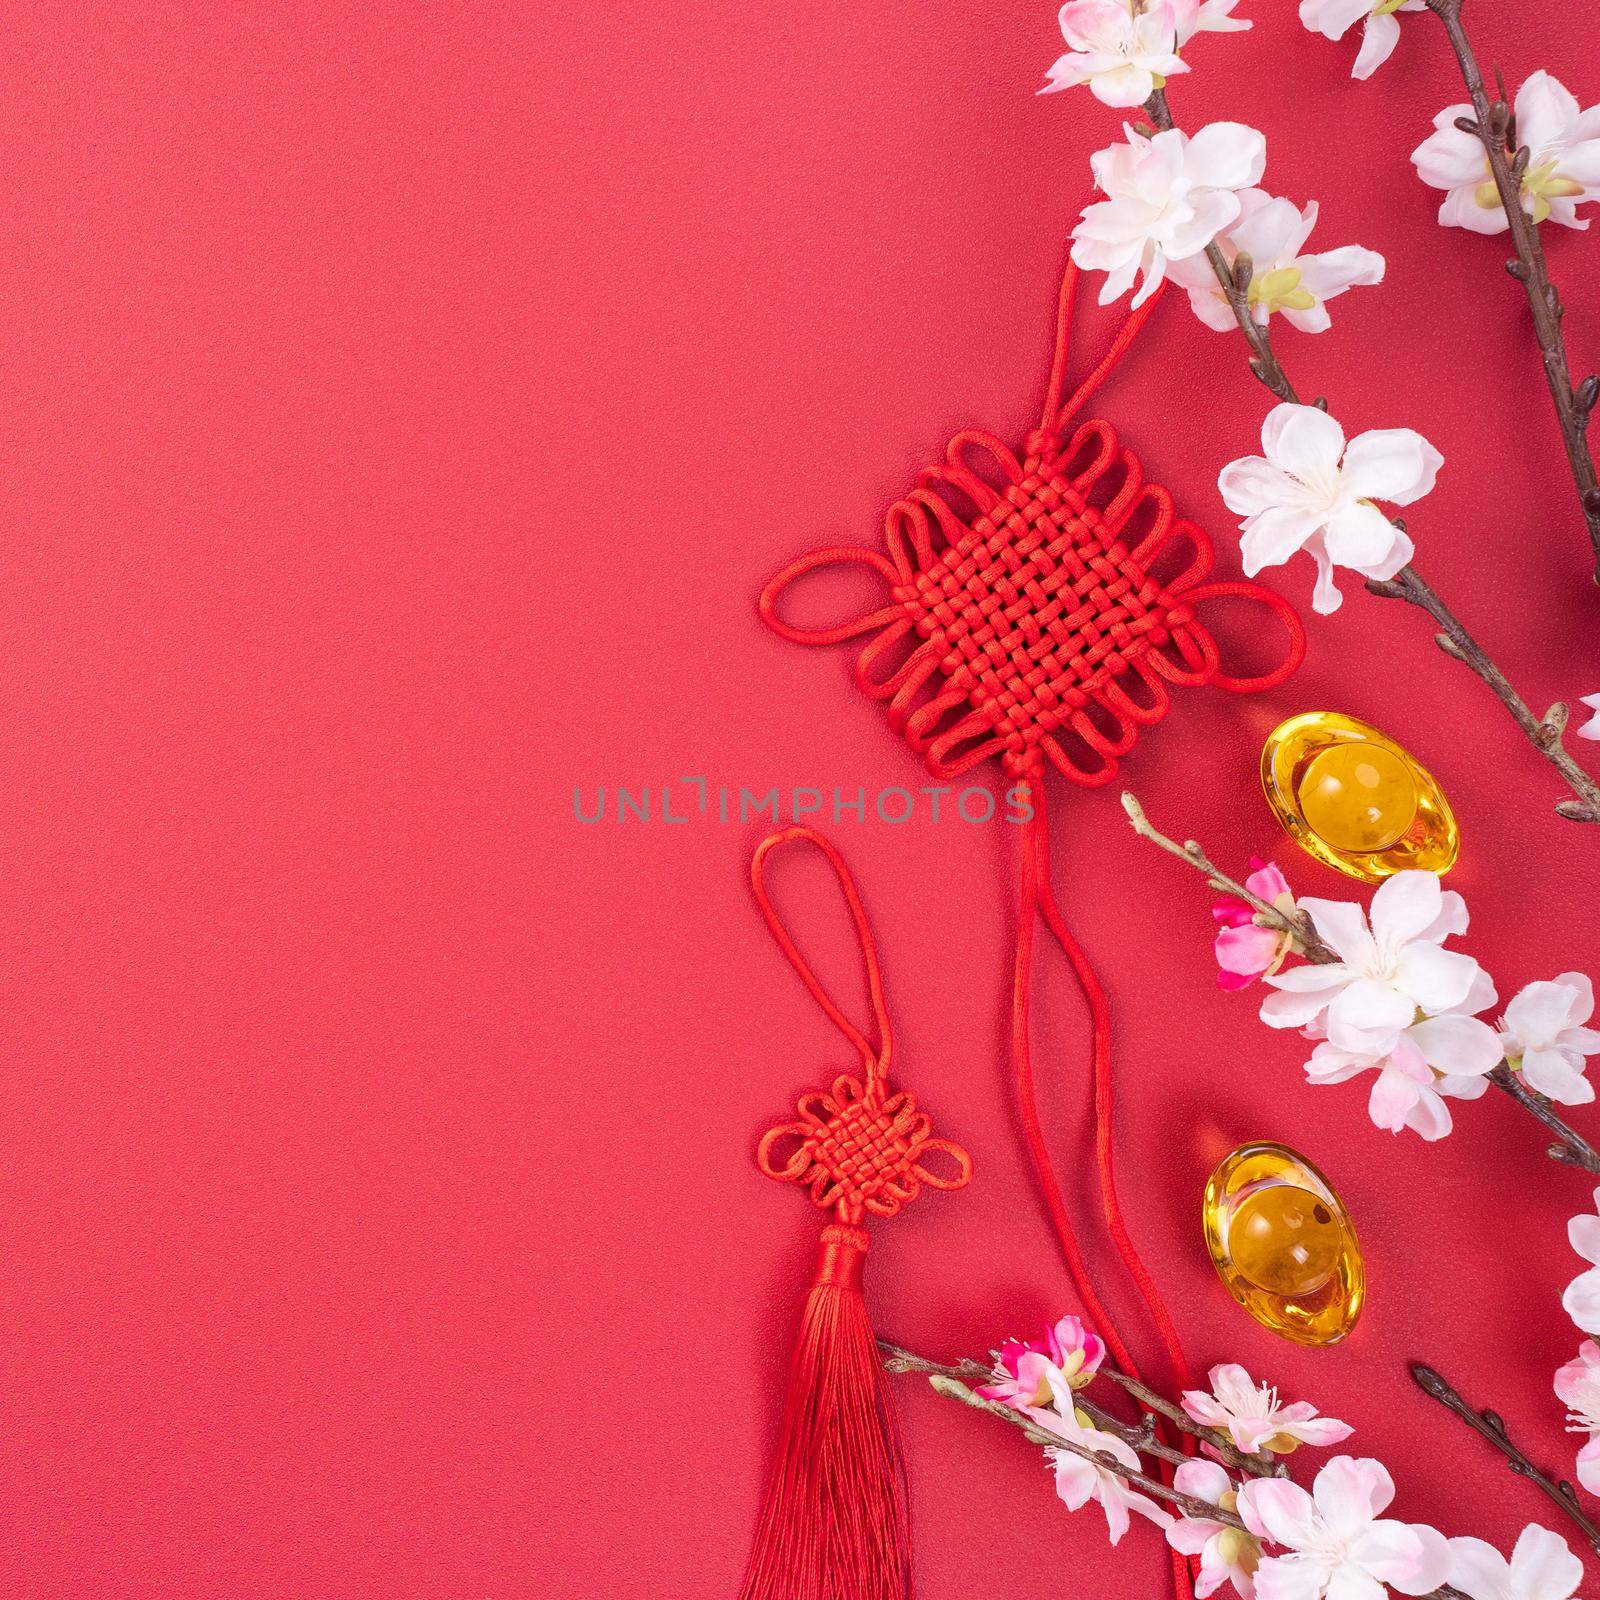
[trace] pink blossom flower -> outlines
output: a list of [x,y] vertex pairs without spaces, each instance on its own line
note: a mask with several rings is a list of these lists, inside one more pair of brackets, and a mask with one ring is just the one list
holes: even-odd
[[[1045,1454],[1054,1470],[1057,1494],[1069,1510],[1079,1510],[1092,1500],[1100,1503],[1106,1516],[1110,1541],[1115,1546],[1130,1526],[1130,1513],[1137,1512],[1165,1529],[1174,1519],[1171,1514],[1149,1497],[1132,1488],[1124,1478],[1108,1468],[1073,1451],[1046,1447]],[[1023,1408],[1032,1421],[1049,1434],[1112,1457],[1129,1470],[1140,1470],[1140,1457],[1126,1441],[1094,1427],[1073,1405],[1071,1391],[1052,1370],[1048,1376],[1056,1409]]]
[[1183,1392],[1181,1404],[1190,1417],[1206,1426],[1226,1430],[1239,1450],[1254,1451],[1265,1449],[1284,1455],[1302,1443],[1323,1447],[1341,1442],[1354,1431],[1339,1420],[1317,1416],[1317,1409],[1306,1401],[1280,1406],[1276,1388],[1257,1384],[1243,1367],[1232,1363],[1215,1365],[1208,1374],[1212,1392],[1193,1390]]
[[[1255,925],[1253,908],[1243,901],[1227,898],[1214,905],[1212,915],[1222,926],[1214,942],[1214,953],[1219,966],[1218,985],[1231,992],[1246,987],[1255,976],[1276,973],[1295,943],[1292,934]],[[1281,911],[1293,912],[1295,902],[1286,880],[1277,865],[1252,856],[1252,873],[1245,881],[1245,889]]]
[[1595,1091],[1585,1076],[1586,1056],[1600,1052],[1600,1032],[1586,1026],[1595,1010],[1592,982],[1584,973],[1566,972],[1552,980],[1529,983],[1512,999],[1502,1020],[1501,1046],[1513,1069],[1521,1071],[1528,1085],[1559,1104],[1576,1105],[1594,1101]]
[[1136,13],[1126,0],[1068,0],[1059,11],[1059,24],[1069,50],[1050,67],[1044,94],[1086,83],[1095,97],[1108,106],[1126,108],[1140,105],[1169,78],[1190,70],[1177,53],[1177,17],[1171,0],[1159,0]]
[[1400,25],[1394,12],[1424,9],[1425,0],[1300,0],[1299,18],[1308,29],[1336,41],[1358,20],[1363,21],[1363,41],[1350,75],[1357,80],[1365,80],[1391,55],[1400,37]]
[[1554,1392],[1568,1409],[1568,1431],[1585,1434],[1588,1439],[1577,1455],[1577,1474],[1580,1484],[1592,1493],[1600,1493],[1600,1347],[1592,1340],[1585,1340],[1575,1358],[1558,1369],[1554,1381]]
[[[1243,1600],[1252,1600],[1255,1591],[1253,1577],[1261,1558],[1261,1546],[1255,1537],[1214,1519],[1185,1516],[1173,1522],[1166,1530],[1167,1542],[1180,1553],[1201,1558],[1194,1593],[1198,1600],[1205,1600],[1225,1582],[1230,1582]],[[1173,1478],[1176,1490],[1228,1511],[1237,1510],[1237,1497],[1234,1484],[1223,1469],[1213,1461],[1191,1460],[1179,1466]]]
[[1239,1490],[1239,1514],[1254,1535],[1288,1551],[1262,1560],[1255,1577],[1258,1600],[1383,1600],[1384,1584],[1406,1595],[1424,1595],[1448,1581],[1453,1566],[1449,1542],[1432,1527],[1379,1518],[1394,1498],[1394,1485],[1387,1470],[1377,1460],[1338,1456],[1321,1468],[1310,1492],[1287,1479],[1252,1479]]
[[1388,1052],[1417,1020],[1418,1011],[1429,1017],[1460,1010],[1481,986],[1482,972],[1474,958],[1442,948],[1445,938],[1466,931],[1469,916],[1459,893],[1442,890],[1435,873],[1410,869],[1391,876],[1374,892],[1368,917],[1358,904],[1305,897],[1299,904],[1339,960],[1333,963],[1297,965],[1266,980],[1277,992],[1263,1001],[1260,1018],[1271,1028],[1302,1028],[1316,1023],[1338,1049],[1371,1056]]
[[982,1397],[1021,1409],[1049,1404],[1051,1399],[1050,1375],[1054,1373],[1068,1389],[1085,1387],[1101,1366],[1106,1354],[1104,1343],[1075,1316],[1064,1316],[1037,1341],[1007,1340],[999,1349],[994,1369],[995,1381],[976,1390]]

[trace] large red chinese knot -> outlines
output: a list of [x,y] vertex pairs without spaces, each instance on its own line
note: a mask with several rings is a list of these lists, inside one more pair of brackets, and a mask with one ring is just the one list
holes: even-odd
[[[1086,420],[1066,439],[1067,427],[1156,302],[1133,314],[1106,358],[1063,406],[1060,395],[1075,270],[1070,268],[1062,296],[1061,337],[1043,420],[1020,459],[995,435],[967,429],[950,440],[945,461],[920,473],[916,488],[888,509],[883,552],[859,546],[824,546],[788,564],[761,591],[759,614],[784,639],[825,646],[869,635],[855,662],[855,682],[867,696],[886,703],[891,723],[938,779],[955,779],[993,755],[1017,778],[1037,776],[1046,760],[1076,784],[1093,787],[1110,781],[1143,728],[1160,721],[1170,708],[1169,686],[1210,684],[1240,693],[1280,684],[1303,658],[1304,633],[1294,609],[1269,589],[1247,582],[1204,582],[1215,559],[1210,540],[1194,522],[1177,518],[1169,491],[1145,480],[1141,464],[1106,421]],[[1289,639],[1284,661],[1271,673],[1242,679],[1222,673],[1217,645],[1198,614],[1201,604],[1227,596],[1263,603],[1281,619]],[[833,627],[799,628],[778,616],[779,603],[791,582],[819,568],[858,564],[882,575],[888,594],[858,616]],[[1153,575],[1187,545],[1187,564],[1168,578]]]
[[[960,1146],[932,1135],[930,1120],[908,1093],[888,1086],[893,1040],[874,941],[856,885],[836,848],[811,829],[790,826],[766,838],[754,853],[750,881],[759,907],[783,953],[859,1058],[859,1072],[838,1074],[829,1091],[809,1091],[798,1100],[798,1118],[770,1128],[757,1147],[760,1169],[775,1179],[807,1185],[813,1203],[830,1212],[793,1359],[780,1448],[742,1591],[745,1600],[912,1600],[908,1505],[898,1424],[860,1288],[868,1243],[865,1216],[893,1217],[926,1186],[944,1190],[961,1189],[971,1177],[971,1160]],[[792,840],[819,848],[834,870],[852,918],[865,965],[875,1042],[849,1021],[820,983],[771,902],[764,870],[772,850]]]
[[[1029,1025],[1033,941],[1041,918],[1073,966],[1092,1015],[1096,1171],[1105,1225],[1151,1316],[1178,1380],[1187,1381],[1187,1367],[1175,1327],[1125,1225],[1115,1180],[1110,1014],[1106,995],[1063,918],[1050,886],[1045,771],[1050,767],[1084,788],[1109,783],[1144,728],[1163,720],[1173,685],[1211,685],[1237,693],[1272,689],[1294,672],[1305,652],[1304,628],[1288,602],[1254,583],[1207,581],[1213,562],[1212,544],[1197,524],[1177,517],[1169,491],[1146,480],[1140,461],[1105,420],[1073,421],[1154,309],[1160,293],[1128,317],[1105,354],[1070,397],[1062,400],[1077,269],[1068,267],[1058,305],[1056,350],[1041,421],[1019,455],[991,433],[964,430],[886,515],[883,550],[835,544],[799,557],[776,574],[759,595],[759,614],[781,637],[814,647],[861,639],[853,679],[864,694],[885,704],[891,724],[937,779],[954,779],[994,756],[1029,804],[1022,830],[1022,872],[1013,973],[1012,1056],[1020,1120],[1046,1208],[1084,1309],[1126,1373],[1139,1371],[1090,1278],[1057,1180],[1037,1109]],[[1222,672],[1218,645],[1199,614],[1206,602],[1228,597],[1260,603],[1276,617],[1287,638],[1282,660],[1267,673],[1243,678]],[[800,627],[778,615],[787,588],[804,574],[835,565],[857,565],[881,575],[885,591],[859,614],[834,626]],[[820,1139],[808,1134],[805,1173],[818,1167],[825,1194],[833,1182]],[[1172,1553],[1174,1588],[1181,1598],[1193,1593],[1186,1559]],[[770,1590],[771,1594],[826,1596],[853,1591]]]

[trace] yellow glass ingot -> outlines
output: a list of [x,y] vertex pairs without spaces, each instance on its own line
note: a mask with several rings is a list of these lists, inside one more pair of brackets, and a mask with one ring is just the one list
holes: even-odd
[[1333,1344],[1346,1336],[1358,1319],[1365,1295],[1364,1266],[1354,1227],[1341,1201],[1315,1166],[1287,1146],[1266,1141],[1243,1145],[1225,1158],[1206,1183],[1202,1218],[1207,1245],[1218,1274],[1231,1294],[1261,1325],[1295,1343],[1314,1346]]
[[1375,883],[1406,868],[1444,873],[1454,864],[1460,849],[1459,829],[1449,804],[1433,775],[1401,746],[1370,724],[1338,712],[1306,712],[1284,722],[1268,737],[1261,756],[1261,780],[1270,807],[1292,839],[1315,858],[1351,876]]

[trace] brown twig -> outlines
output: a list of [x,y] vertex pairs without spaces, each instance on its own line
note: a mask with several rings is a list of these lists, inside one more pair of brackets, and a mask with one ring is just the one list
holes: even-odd
[[[1600,1150],[1572,1129],[1555,1110],[1552,1102],[1529,1087],[1505,1060],[1488,1075],[1491,1082],[1544,1125],[1557,1140],[1547,1148],[1547,1156],[1600,1177]],[[1213,886],[1234,894],[1243,893],[1243,888],[1218,870],[1198,844],[1192,840],[1181,845],[1155,828],[1135,797],[1125,790],[1122,805],[1138,835],[1202,873]],[[1244,892],[1243,897],[1256,908],[1255,922],[1259,925],[1276,928],[1295,937],[1306,960],[1318,964],[1334,963],[1340,958],[1310,931],[1309,921],[1301,911],[1289,915]]]
[[1489,97],[1461,18],[1462,0],[1427,0],[1428,8],[1442,23],[1476,116],[1457,120],[1456,126],[1480,140],[1507,220],[1516,255],[1505,266],[1524,288],[1542,358],[1541,363],[1558,420],[1566,455],[1593,551],[1595,581],[1600,584],[1600,484],[1586,435],[1600,385],[1593,376],[1573,387],[1562,329],[1564,307],[1549,274],[1538,223],[1524,211],[1520,198],[1521,179],[1531,156],[1527,146],[1509,147],[1516,137],[1512,112],[1501,87],[1493,101]]
[[1510,1439],[1502,1417],[1492,1409],[1476,1410],[1434,1369],[1420,1362],[1410,1364],[1410,1374],[1422,1390],[1449,1410],[1485,1439],[1504,1457],[1511,1471],[1535,1484],[1581,1531],[1594,1552],[1600,1555],[1600,1528],[1580,1507],[1573,1486],[1565,1480],[1554,1479],[1535,1465]]
[[[1440,649],[1470,669],[1498,698],[1537,750],[1556,767],[1576,798],[1557,803],[1556,811],[1568,820],[1600,824],[1600,785],[1569,755],[1561,743],[1567,717],[1564,705],[1552,706],[1542,719],[1536,716],[1505,675],[1410,564],[1389,581],[1368,580],[1366,588],[1380,597],[1404,600],[1424,611],[1441,630],[1434,638]],[[1302,403],[1273,348],[1268,327],[1256,321],[1247,298],[1254,264],[1242,253],[1230,268],[1219,246],[1212,244],[1205,253],[1239,328],[1251,347],[1250,370],[1280,401]],[[1157,130],[1175,128],[1165,90],[1156,91],[1144,108]],[[1442,0],[1458,6],[1460,0]],[[1325,409],[1324,401],[1312,402]]]

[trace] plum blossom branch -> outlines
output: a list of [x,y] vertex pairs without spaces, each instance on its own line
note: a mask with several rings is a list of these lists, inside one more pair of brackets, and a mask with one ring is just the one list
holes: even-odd
[[[1080,1394],[1076,1403],[1100,1428],[1124,1440],[1136,1449],[1176,1465],[1189,1459],[1188,1455],[1165,1445],[1155,1435],[1154,1415],[1164,1417],[1179,1430],[1210,1446],[1221,1460],[1239,1472],[1257,1476],[1281,1476],[1286,1470],[1265,1452],[1242,1452],[1223,1430],[1199,1424],[1182,1409],[1137,1380],[1103,1365],[1098,1374],[1120,1386],[1133,1396],[1147,1413],[1140,1424],[1128,1425]],[[989,1382],[993,1370],[967,1358],[951,1365],[934,1362],[881,1338],[877,1342],[887,1370],[897,1374],[918,1374],[961,1382]],[[1013,1419],[1019,1414],[1008,1407],[1001,1407]]]
[[[1254,906],[1256,924],[1285,931],[1297,941],[1307,962],[1324,965],[1336,963],[1340,958],[1317,936],[1304,912],[1287,913],[1247,893],[1241,886],[1218,869],[1195,840],[1181,844],[1162,833],[1149,820],[1137,798],[1125,791],[1121,802],[1137,835],[1198,870],[1213,886],[1239,896]],[[1531,1088],[1505,1059],[1486,1076],[1493,1084],[1531,1114],[1554,1136],[1555,1142],[1546,1149],[1549,1157],[1600,1177],[1600,1152],[1562,1119],[1549,1099]]]
[[1475,1410],[1435,1369],[1415,1361],[1409,1369],[1413,1379],[1421,1389],[1485,1439],[1503,1456],[1512,1472],[1536,1485],[1581,1531],[1592,1550],[1600,1555],[1600,1528],[1579,1506],[1575,1491],[1568,1481],[1554,1479],[1535,1465],[1510,1439],[1503,1419],[1493,1409]]
[[[1576,798],[1560,802],[1556,811],[1568,820],[1600,824],[1600,785],[1572,758],[1561,743],[1567,720],[1566,706],[1557,703],[1539,718],[1503,673],[1414,567],[1407,563],[1389,580],[1368,580],[1367,589],[1380,597],[1401,599],[1424,611],[1440,629],[1434,638],[1440,649],[1467,667],[1495,694],[1539,753],[1555,766]],[[1241,253],[1230,266],[1221,248],[1214,240],[1204,251],[1239,328],[1251,348],[1250,370],[1282,403],[1302,403],[1274,349],[1269,327],[1253,316],[1248,295],[1254,268],[1249,256]],[[1176,129],[1164,89],[1157,89],[1143,107],[1156,131]],[[1327,403],[1319,398],[1314,404],[1325,411]]]
[[[1173,1454],[1151,1449],[1149,1412],[1140,1430],[1116,1422],[1058,1380],[1049,1385],[1056,1410],[993,1398],[968,1380],[992,1375],[978,1362],[937,1363],[880,1340],[887,1371],[924,1375],[939,1396],[1006,1421],[1059,1462],[1063,1455],[1087,1462],[1102,1485],[1090,1496],[1058,1490],[1074,1509],[1088,1498],[1103,1499],[1109,1512],[1114,1497],[1133,1495],[1164,1529],[1174,1549],[1201,1556],[1202,1593],[1212,1593],[1225,1578],[1245,1596],[1256,1591],[1253,1579],[1271,1569],[1286,1580],[1298,1561],[1311,1560],[1322,1581],[1317,1594],[1335,1577],[1366,1580],[1361,1592],[1378,1589],[1372,1566],[1378,1564],[1388,1584],[1426,1600],[1469,1600],[1468,1594],[1439,1578],[1454,1577],[1455,1549],[1431,1528],[1368,1519],[1386,1507],[1394,1488],[1379,1463],[1339,1457],[1326,1466],[1328,1503],[1340,1493],[1334,1482],[1354,1488],[1362,1503],[1330,1541],[1318,1526],[1320,1509],[1267,1453],[1239,1452],[1224,1429],[1201,1429],[1232,1450],[1235,1479],[1213,1461],[1183,1460],[1172,1484],[1143,1469],[1137,1454],[1117,1454],[1096,1442],[1097,1435],[1063,1417],[1061,1430],[1047,1425],[1066,1407],[1093,1421],[1106,1445],[1118,1440],[1140,1452],[1170,1461]],[[1350,1434],[1347,1425],[1315,1416],[1314,1408],[1303,1405],[1277,1411],[1275,1390],[1259,1389],[1241,1368],[1217,1368],[1212,1373],[1214,1396],[1185,1395],[1185,1406],[1229,1393],[1217,1380],[1220,1373],[1233,1371],[1244,1386],[1233,1407],[1223,1407],[1231,1426],[1275,1427],[1280,1419],[1296,1418],[1313,1442],[1332,1443]],[[1161,1413],[1200,1428],[1186,1411],[1141,1386],[1128,1385],[1141,1400],[1154,1398]],[[1274,1408],[1269,1416],[1249,1408],[1257,1394]],[[1273,1493],[1276,1515],[1250,1497]],[[1175,1523],[1158,1505],[1171,1505],[1185,1520]],[[1317,1502],[1324,1502],[1323,1473],[1319,1473]],[[1363,1537],[1368,1525],[1380,1541],[1375,1545]],[[1410,1553],[1396,1559],[1396,1546]]]
[[1507,139],[1516,137],[1512,112],[1502,89],[1490,100],[1462,20],[1462,0],[1426,0],[1427,7],[1443,26],[1473,107],[1475,117],[1457,119],[1456,126],[1480,141],[1505,214],[1516,253],[1506,268],[1524,287],[1569,467],[1594,552],[1594,580],[1600,584],[1600,484],[1586,434],[1600,389],[1600,380],[1593,376],[1573,387],[1562,329],[1564,310],[1559,293],[1550,279],[1538,223],[1523,208],[1520,190],[1532,154],[1525,144],[1510,152]]

